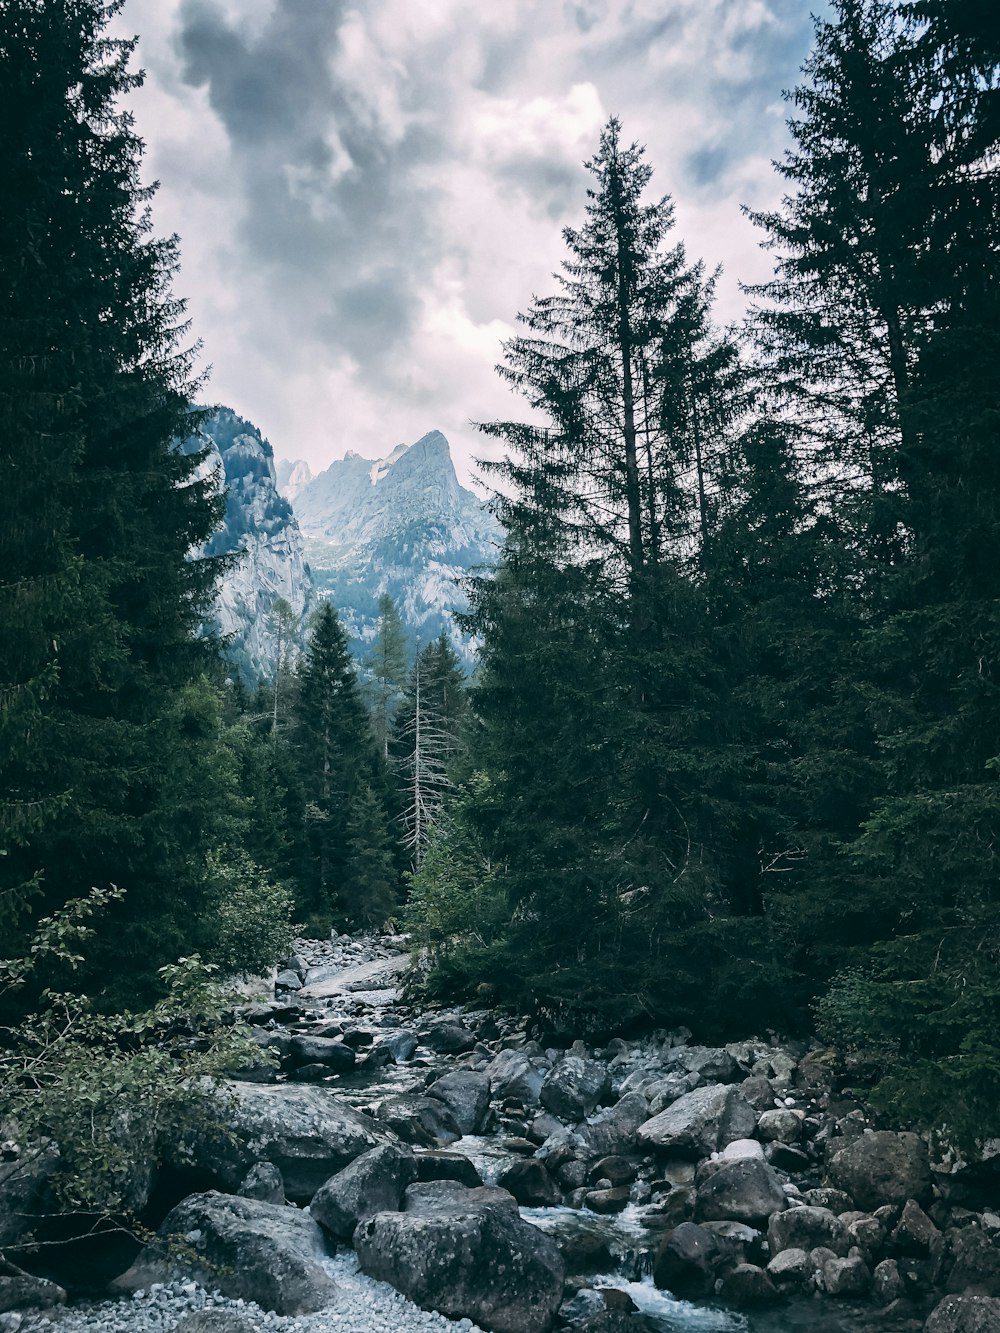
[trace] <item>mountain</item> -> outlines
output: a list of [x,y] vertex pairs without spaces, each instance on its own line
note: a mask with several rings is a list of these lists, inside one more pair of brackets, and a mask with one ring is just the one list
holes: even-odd
[[[451,613],[466,604],[456,580],[475,568],[495,565],[503,530],[476,495],[459,484],[445,435],[434,429],[409,446],[400,444],[384,459],[365,459],[352,450],[294,493],[293,507],[305,539],[305,549],[319,595],[332,597],[351,634],[363,642],[373,636],[379,596],[386,591],[394,598],[413,642],[425,643],[445,629],[469,662],[473,649],[456,631]],[[291,479],[295,465],[280,464]]]
[[286,460],[278,460],[276,466],[277,488],[287,500],[292,501],[295,497],[313,478],[308,464],[301,460],[293,462]]
[[269,616],[278,598],[286,599],[296,616],[303,616],[313,601],[312,579],[304,557],[303,539],[289,501],[279,493],[272,449],[257,427],[225,406],[212,411],[203,422],[199,432],[181,445],[187,453],[208,445],[211,453],[205,464],[227,491],[224,522],[203,550],[208,555],[243,553],[221,582],[214,623],[207,627],[229,637],[229,657],[250,678],[270,674],[278,649]]

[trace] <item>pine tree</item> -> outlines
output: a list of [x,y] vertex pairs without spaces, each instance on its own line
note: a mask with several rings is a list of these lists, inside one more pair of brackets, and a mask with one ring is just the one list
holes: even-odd
[[399,703],[407,670],[407,654],[405,634],[397,607],[389,594],[383,594],[379,600],[375,639],[364,664],[371,674],[372,719],[376,742],[384,758],[388,761],[390,736],[394,717]]
[[89,0],[9,0],[0,11],[0,81],[17,113],[0,148],[6,203],[0,223],[0,450],[9,519],[3,526],[0,597],[6,630],[0,647],[5,815],[4,909],[24,904],[16,885],[40,882],[51,904],[113,881],[128,891],[113,928],[123,964],[147,979],[173,955],[205,879],[189,854],[203,827],[182,851],[175,833],[181,815],[166,779],[174,746],[184,743],[171,723],[180,694],[210,663],[211,648],[194,638],[213,591],[217,566],[187,556],[208,537],[219,516],[209,480],[198,479],[199,455],[184,456],[171,441],[189,432],[193,379],[181,304],[169,291],[177,263],[176,241],[152,237],[148,190],[139,180],[142,144],[119,100],[141,81],[127,69],[134,44],[106,38],[104,29],[121,4]]

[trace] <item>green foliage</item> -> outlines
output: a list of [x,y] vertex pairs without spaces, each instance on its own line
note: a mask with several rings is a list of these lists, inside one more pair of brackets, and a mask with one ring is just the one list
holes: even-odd
[[210,892],[206,933],[211,942],[207,949],[208,956],[223,975],[244,974],[261,975],[289,953],[293,936],[292,917],[294,902],[292,892],[287,885],[275,882],[242,850],[209,853]]
[[37,999],[16,1025],[0,1028],[0,1119],[14,1128],[25,1153],[46,1156],[54,1143],[52,1187],[59,1209],[129,1219],[141,1208],[162,1137],[198,1122],[209,1123],[202,1092],[203,1080],[215,1081],[241,1065],[259,1062],[262,1054],[239,1027],[220,1022],[228,999],[213,980],[214,969],[192,955],[162,969],[163,996],[150,1010],[104,1015],[95,1011],[85,995],[61,988],[79,962],[94,928],[88,922],[124,896],[119,890],[95,890],[39,921],[24,954],[0,961],[0,998],[9,1010],[11,995],[28,988]]

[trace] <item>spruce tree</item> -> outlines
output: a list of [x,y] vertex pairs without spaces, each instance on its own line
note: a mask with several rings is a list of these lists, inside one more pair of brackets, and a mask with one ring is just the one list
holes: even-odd
[[407,669],[406,638],[399,612],[391,596],[386,593],[379,598],[375,639],[364,663],[371,675],[371,713],[376,742],[385,760],[389,755],[389,742],[394,716],[399,703]]
[[179,695],[209,663],[210,649],[193,634],[207,612],[217,573],[212,562],[188,559],[219,519],[209,480],[198,478],[199,455],[184,456],[171,441],[189,433],[193,380],[182,305],[169,291],[177,263],[176,241],[152,236],[148,188],[140,182],[141,143],[120,100],[141,81],[127,69],[134,43],[107,38],[104,27],[122,6],[97,0],[9,0],[0,10],[0,81],[16,113],[0,148],[6,202],[0,220],[0,429],[5,501],[0,598],[6,629],[0,649],[5,809],[4,907],[18,906],[15,886],[35,880],[53,904],[113,881],[128,892],[113,927],[119,971],[146,979],[184,947],[204,886],[203,858],[193,852],[208,830],[202,820],[183,846],[177,831],[183,816],[167,779],[175,746],[186,743],[175,727]]

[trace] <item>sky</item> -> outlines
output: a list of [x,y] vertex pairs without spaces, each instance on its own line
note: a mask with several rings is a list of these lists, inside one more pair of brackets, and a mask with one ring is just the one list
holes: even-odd
[[584,166],[609,115],[621,118],[624,139],[644,144],[654,175],[650,193],[674,197],[676,238],[711,268],[721,263],[718,318],[737,319],[745,306],[738,284],[766,278],[771,264],[741,206],[771,207],[781,195],[771,163],[788,145],[782,90],[795,86],[822,0],[585,0],[262,0],[128,0],[115,30],[140,36],[137,57],[148,78],[130,102],[146,145],[145,176],[160,182],[153,215],[159,234],[179,233],[182,260],[174,291],[184,297],[211,376],[203,397],[233,408],[264,431],[279,458],[306,459],[314,473],[350,449],[375,459],[435,428],[445,432],[464,480],[474,475],[474,459],[495,449],[472,423],[524,413],[494,371],[520,310],[555,287],[552,276],[565,256],[562,228],[582,222],[588,179]]

